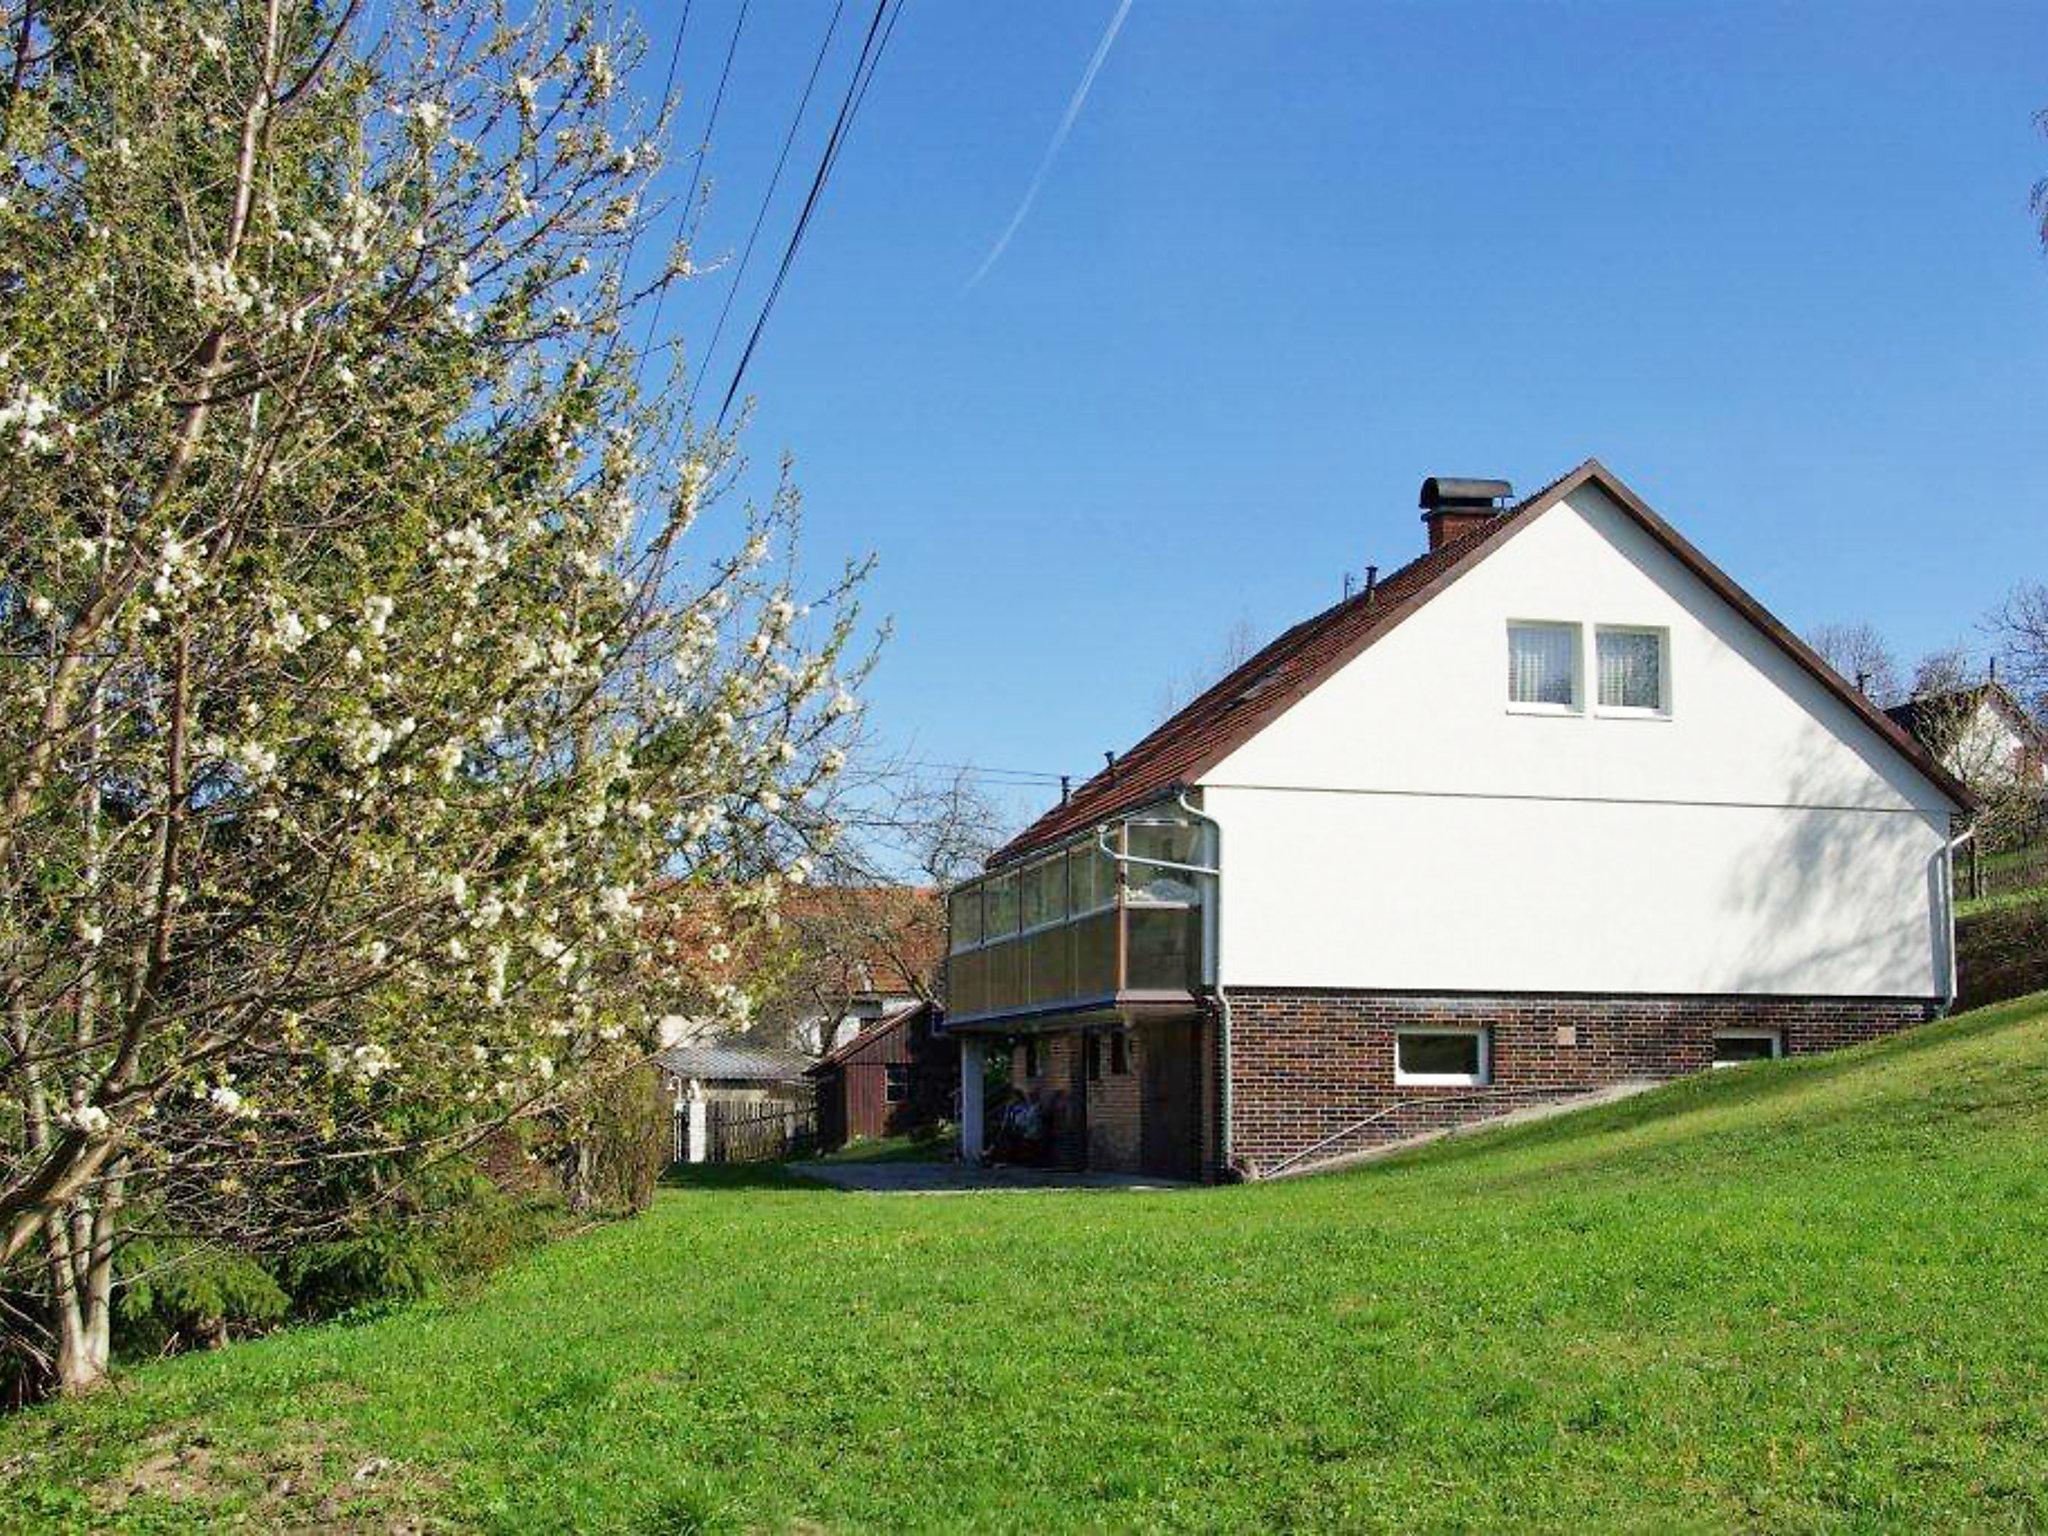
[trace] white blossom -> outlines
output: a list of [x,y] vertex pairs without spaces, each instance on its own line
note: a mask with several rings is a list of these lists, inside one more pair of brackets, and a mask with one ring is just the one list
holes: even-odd
[[95,1138],[105,1135],[111,1126],[110,1118],[104,1109],[91,1103],[59,1112],[54,1118],[57,1122],[86,1136]]

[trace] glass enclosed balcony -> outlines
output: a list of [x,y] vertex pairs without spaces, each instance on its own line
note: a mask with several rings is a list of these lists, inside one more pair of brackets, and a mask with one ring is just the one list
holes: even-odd
[[950,893],[946,1000],[948,1025],[1028,1015],[1051,1015],[1133,1003],[1171,1003],[1191,1000],[1206,978],[1204,903],[1209,877],[1159,865],[1207,866],[1203,830],[1198,824],[1171,811],[1114,822],[1107,829],[962,885]]

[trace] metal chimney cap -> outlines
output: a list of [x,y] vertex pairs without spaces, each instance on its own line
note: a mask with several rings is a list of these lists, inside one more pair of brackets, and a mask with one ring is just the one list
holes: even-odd
[[1427,510],[1451,509],[1490,509],[1512,497],[1513,489],[1510,482],[1498,479],[1431,477],[1422,482],[1418,505]]

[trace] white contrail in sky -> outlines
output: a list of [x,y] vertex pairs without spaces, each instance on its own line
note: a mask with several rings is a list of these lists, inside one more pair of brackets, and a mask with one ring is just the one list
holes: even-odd
[[1053,163],[1064,144],[1115,41],[1134,0],[1121,1],[1088,65],[1046,149],[1025,195],[1007,226],[966,286],[971,290],[1002,256],[1008,244],[1026,218]]

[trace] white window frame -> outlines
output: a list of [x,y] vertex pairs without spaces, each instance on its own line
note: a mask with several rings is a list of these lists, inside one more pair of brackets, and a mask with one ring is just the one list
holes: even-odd
[[[1491,1085],[1491,1030],[1484,1026],[1437,1025],[1398,1026],[1394,1032],[1393,1061],[1395,1083],[1400,1086],[1449,1086],[1482,1087]],[[1478,1070],[1476,1074],[1456,1073],[1409,1073],[1401,1067],[1400,1041],[1406,1036],[1464,1035],[1477,1037],[1478,1043]]]
[[[1778,1029],[1754,1028],[1731,1028],[1714,1030],[1713,1041],[1718,1042],[1723,1039],[1766,1040],[1771,1044],[1770,1060],[1781,1060],[1785,1056],[1783,1031]],[[1711,1063],[1714,1069],[1728,1068],[1752,1064],[1745,1061],[1724,1061],[1715,1058]]]
[[[1672,717],[1673,667],[1671,633],[1668,626],[1600,623],[1594,626],[1593,649],[1591,672],[1592,684],[1590,700],[1594,714],[1601,718],[1651,720],[1668,720]],[[1651,707],[1602,704],[1599,700],[1599,638],[1608,634],[1649,634],[1659,637],[1659,654],[1658,703]]]
[[[1507,652],[1507,666],[1502,670],[1508,681],[1508,713],[1557,717],[1579,717],[1584,714],[1587,696],[1587,679],[1585,625],[1575,620],[1508,618],[1502,632]],[[1516,700],[1513,696],[1513,632],[1519,629],[1540,629],[1566,632],[1571,637],[1572,667],[1572,702],[1565,704]]]

